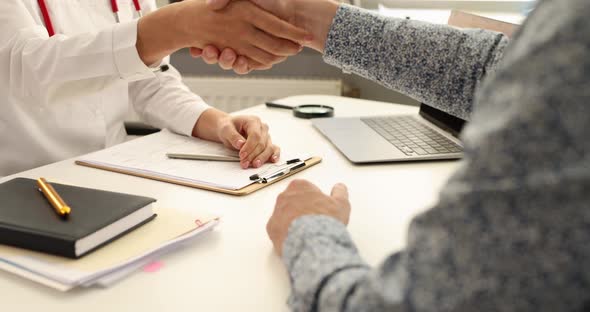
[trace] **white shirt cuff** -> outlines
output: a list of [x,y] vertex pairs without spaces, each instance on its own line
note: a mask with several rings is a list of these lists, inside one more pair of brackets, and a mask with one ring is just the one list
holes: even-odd
[[113,29],[113,56],[114,62],[119,74],[120,78],[130,82],[155,77],[154,73],[149,67],[144,64],[139,55],[136,47],[137,37],[137,25],[138,21],[136,20],[117,24]]
[[205,111],[211,107],[204,103],[196,103],[193,105],[188,105],[185,110],[185,114],[180,114],[171,124],[170,129],[175,132],[181,134],[188,136],[192,136],[193,129],[201,115]]

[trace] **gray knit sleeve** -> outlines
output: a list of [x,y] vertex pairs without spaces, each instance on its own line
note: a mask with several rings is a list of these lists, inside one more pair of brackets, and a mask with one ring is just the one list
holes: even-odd
[[[347,288],[357,277],[366,275],[369,268],[360,257],[344,225],[331,217],[314,215],[301,217],[294,221],[289,230],[289,234],[283,246],[283,260],[289,270],[292,289],[289,304],[294,311],[302,311],[317,310],[320,299],[320,293],[326,284],[334,285],[335,280],[334,275],[341,273],[340,276],[346,277],[347,281],[341,281],[335,284]],[[340,295],[333,298],[337,303],[343,299],[343,288],[340,288]]]
[[371,12],[347,5],[340,5],[327,38],[324,58],[326,62],[370,79],[418,100],[465,119],[470,117],[475,91],[484,77],[489,73],[494,71],[509,41],[505,36],[499,33],[483,30],[460,30],[444,25],[436,25],[417,21],[384,17]]
[[[494,74],[488,77],[478,91],[473,119],[462,133],[465,155],[458,170],[443,189],[435,207],[415,217],[410,226],[406,248],[372,269],[366,267],[343,224],[326,216],[303,216],[292,223],[283,250],[283,258],[291,278],[292,292],[290,307],[295,311],[587,311],[590,304],[590,168],[590,20],[590,2],[586,0],[543,0],[518,33]],[[392,84],[404,84],[396,75],[407,72],[408,85],[420,85],[424,71],[409,67],[408,57],[421,60],[428,44],[418,42],[429,39],[419,34],[405,38],[421,48],[408,52],[382,53],[380,30],[393,36],[385,19],[344,7],[339,12],[332,30],[328,55],[335,55],[336,42],[349,45],[339,47],[338,61],[358,71],[386,79]],[[442,85],[453,91],[452,81],[469,72],[463,61],[456,61],[459,74],[447,69],[434,89],[442,93]],[[438,48],[439,53],[448,53],[458,58],[470,57],[477,65],[481,58]],[[419,65],[432,69],[443,61],[428,60]],[[349,41],[334,40],[336,33],[349,34]],[[357,29],[334,31],[343,25],[356,25]],[[389,76],[378,64],[389,66],[395,74]],[[383,209],[403,209],[403,207],[386,207],[396,203],[384,203]],[[458,47],[469,46],[471,51],[481,51],[471,44]],[[449,92],[447,99],[461,96]],[[358,14],[345,20],[339,19],[350,14]],[[397,26],[409,22],[393,21]],[[407,66],[397,66],[405,60]],[[431,54],[436,59],[446,58]]]

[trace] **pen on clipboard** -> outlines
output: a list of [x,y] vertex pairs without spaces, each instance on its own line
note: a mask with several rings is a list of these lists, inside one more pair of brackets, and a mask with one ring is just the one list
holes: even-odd
[[253,175],[249,177],[250,180],[255,182],[264,184],[269,182],[275,179],[285,175],[293,171],[306,166],[306,162],[301,160],[297,158],[293,159],[287,161],[284,165],[278,167],[278,169],[271,172],[266,171],[262,173]]
[[239,162],[240,158],[236,156],[217,155],[203,154],[191,154],[171,153],[166,153],[167,157],[173,159],[197,160],[214,161],[220,161]]
[[40,190],[49,202],[53,208],[56,213],[61,217],[67,217],[71,212],[71,208],[67,205],[63,199],[52,186],[52,185],[47,182],[44,178],[37,179],[37,184]]

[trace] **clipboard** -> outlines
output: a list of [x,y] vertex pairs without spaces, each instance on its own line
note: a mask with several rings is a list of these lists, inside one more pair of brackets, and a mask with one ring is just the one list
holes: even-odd
[[252,193],[265,187],[273,184],[311,167],[321,162],[321,157],[311,157],[294,164],[291,168],[284,166],[289,164],[289,160],[283,165],[279,165],[277,169],[266,172],[256,180],[252,179],[251,183],[244,187],[236,190],[228,189],[202,184],[183,181],[179,179],[167,178],[148,174],[105,165],[98,164],[82,160],[77,160],[74,162],[78,165],[139,177],[164,182],[205,190],[232,195],[237,196],[244,196]]

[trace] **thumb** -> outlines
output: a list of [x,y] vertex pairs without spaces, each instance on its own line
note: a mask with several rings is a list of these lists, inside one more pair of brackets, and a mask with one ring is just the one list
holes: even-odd
[[333,186],[331,193],[331,197],[339,201],[348,201],[348,197],[349,197],[347,188],[344,184],[340,183],[337,184]]
[[233,127],[226,127],[224,133],[222,134],[222,138],[237,150],[240,150],[246,141],[244,137],[238,132],[236,128],[232,126]]
[[225,8],[231,0],[208,0],[206,1],[208,8],[215,10],[219,10]]
[[193,58],[197,58],[201,56],[203,52],[202,49],[201,49],[194,47],[189,48],[190,54]]
[[[262,8],[270,12],[273,7],[271,6],[276,3],[274,2],[277,0],[249,0],[252,2]],[[276,13],[275,11],[274,13]]]

